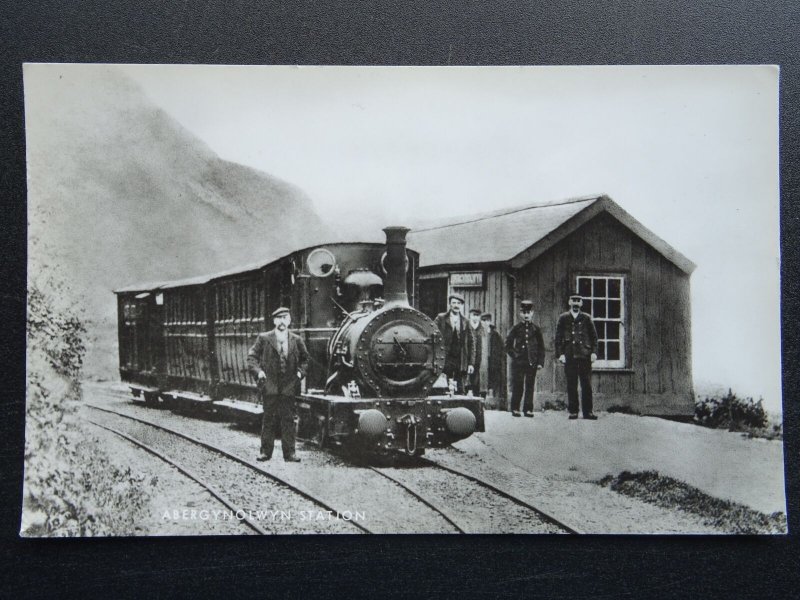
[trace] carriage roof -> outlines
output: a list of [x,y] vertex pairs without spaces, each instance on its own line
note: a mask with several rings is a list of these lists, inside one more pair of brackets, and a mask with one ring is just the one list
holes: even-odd
[[[286,253],[286,252],[267,257],[262,260],[211,274],[195,276],[187,278],[133,284],[112,290],[116,294],[124,294],[140,292],[150,292],[206,284],[216,280],[260,270],[274,263],[298,253],[306,252],[317,248],[338,246],[355,245],[385,246],[385,242],[363,241],[353,241],[343,242],[339,241],[308,246]],[[415,251],[409,248],[413,252]]]

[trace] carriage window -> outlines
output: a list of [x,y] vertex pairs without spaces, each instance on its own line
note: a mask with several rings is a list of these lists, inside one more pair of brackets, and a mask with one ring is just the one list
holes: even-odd
[[626,323],[624,300],[624,288],[625,280],[623,275],[585,276],[576,277],[576,290],[584,299],[582,310],[592,316],[598,335],[598,359],[593,366],[601,368],[625,368],[624,334]]
[[310,253],[307,259],[308,268],[310,273],[317,277],[326,277],[335,271],[336,261],[334,255],[328,250],[324,248],[317,248]]
[[140,317],[140,311],[138,306],[136,303],[128,301],[123,304],[123,318],[126,324],[133,324],[131,323]]

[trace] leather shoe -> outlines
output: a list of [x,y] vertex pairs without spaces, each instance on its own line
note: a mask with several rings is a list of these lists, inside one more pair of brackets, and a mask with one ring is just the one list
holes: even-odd
[[520,412],[518,411],[512,411],[512,416],[515,417],[520,417],[522,416]]
[[533,418],[535,416],[533,412],[531,411],[529,411],[524,413],[524,416],[527,417]]
[[294,462],[298,463],[302,461],[299,457],[292,455],[293,456],[286,457],[284,458],[284,462]]
[[272,458],[271,457],[264,455],[260,455],[257,459],[258,462],[263,462],[268,461]]
[[569,420],[576,420],[578,419],[578,415],[576,414],[570,414],[569,416]]
[[584,416],[583,418],[587,420],[597,420],[598,418],[597,416],[591,413],[589,414]]

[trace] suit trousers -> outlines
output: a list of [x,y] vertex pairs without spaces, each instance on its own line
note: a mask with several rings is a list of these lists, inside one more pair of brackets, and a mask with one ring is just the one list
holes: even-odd
[[512,362],[511,374],[512,378],[511,411],[533,412],[533,407],[534,389],[537,370],[537,366],[524,363],[520,363]]
[[581,391],[581,404],[583,415],[586,416],[593,412],[593,400],[591,384],[591,360],[588,358],[571,358],[567,357],[565,365],[565,373],[567,385],[568,407],[569,414],[578,414],[578,390],[577,392],[578,381],[580,381]]
[[271,458],[274,447],[276,425],[280,424],[282,450],[284,458],[292,457],[295,453],[295,418],[296,410],[294,396],[262,394],[263,406],[263,415],[261,437],[261,454]]
[[455,393],[460,394],[464,393],[465,378],[466,376],[465,372],[461,371],[458,366],[446,363],[443,372],[449,380],[454,380],[456,383],[456,388]]

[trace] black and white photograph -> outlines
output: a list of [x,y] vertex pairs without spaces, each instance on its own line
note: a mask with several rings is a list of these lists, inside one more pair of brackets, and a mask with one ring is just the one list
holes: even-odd
[[343,534],[640,534],[780,535],[788,533],[784,477],[779,222],[778,66],[388,67],[247,66],[26,63],[23,67],[28,207],[27,385],[21,537]]

